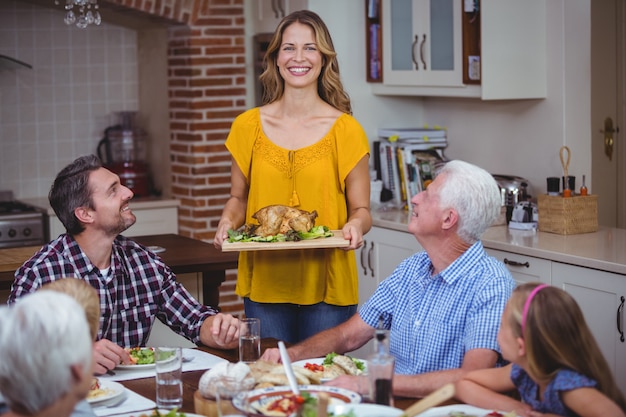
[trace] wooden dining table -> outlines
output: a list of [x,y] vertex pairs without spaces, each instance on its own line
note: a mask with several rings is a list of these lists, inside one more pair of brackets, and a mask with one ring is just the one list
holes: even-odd
[[[183,403],[181,411],[189,413],[194,413],[194,394],[198,390],[199,380],[206,370],[197,370],[182,373],[183,389]],[[120,382],[125,387],[145,397],[154,401],[156,400],[155,377],[121,381]],[[223,350],[204,346],[200,346],[199,349],[225,359],[234,363],[238,361],[238,349]],[[394,406],[405,410],[417,400],[413,398],[394,397]],[[261,340],[261,352],[268,348],[277,347],[277,339],[266,338]]]

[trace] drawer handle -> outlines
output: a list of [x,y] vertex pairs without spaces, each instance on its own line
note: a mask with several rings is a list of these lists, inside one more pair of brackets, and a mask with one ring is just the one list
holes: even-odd
[[617,329],[620,334],[620,341],[623,343],[625,340],[623,324],[622,320],[624,308],[625,298],[624,296],[621,296],[621,303],[617,310]]
[[365,264],[364,258],[366,251],[367,246],[367,242],[365,239],[364,242],[362,249],[361,248],[360,259],[361,265],[363,269],[363,272],[364,276],[367,276],[367,268]]
[[508,265],[518,267],[524,267],[529,268],[530,265],[528,261],[527,261],[524,263],[519,262],[507,259],[505,257],[503,262]]
[[370,269],[372,277],[375,277],[374,271],[372,265],[372,255],[374,248],[374,242],[371,242],[371,246],[368,252],[368,265]]

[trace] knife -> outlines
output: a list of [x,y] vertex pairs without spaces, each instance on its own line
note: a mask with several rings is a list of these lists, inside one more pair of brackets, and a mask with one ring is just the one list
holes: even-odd
[[290,387],[293,393],[297,396],[301,395],[300,394],[296,378],[291,365],[291,361],[283,341],[279,341],[278,345],[283,366],[289,382]]

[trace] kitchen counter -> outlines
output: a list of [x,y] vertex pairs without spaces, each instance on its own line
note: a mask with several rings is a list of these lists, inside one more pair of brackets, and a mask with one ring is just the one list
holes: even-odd
[[[600,227],[597,232],[572,235],[565,235],[536,231],[511,230],[506,226],[495,226],[488,229],[484,234],[482,238],[483,245],[487,248],[505,251],[585,267],[626,275],[626,229]],[[410,219],[410,213],[404,210],[392,209],[384,210],[376,209],[372,211],[373,225],[378,227],[407,232],[407,226]]]
[[[142,198],[133,198],[130,203],[132,209],[149,209],[160,208],[177,207],[180,205],[180,201],[172,198],[150,197],[144,197]],[[49,203],[48,197],[38,197],[34,198],[20,198],[19,201],[44,209],[49,216],[55,216],[55,214]]]

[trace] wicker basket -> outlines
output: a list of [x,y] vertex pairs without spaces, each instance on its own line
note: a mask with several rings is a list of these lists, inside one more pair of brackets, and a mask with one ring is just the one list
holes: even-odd
[[558,196],[538,195],[538,227],[540,231],[567,235],[594,232],[598,230],[598,222],[597,195],[580,196],[580,195],[565,198]]

